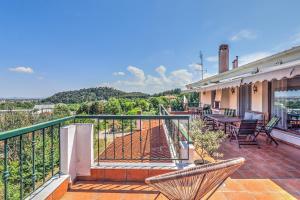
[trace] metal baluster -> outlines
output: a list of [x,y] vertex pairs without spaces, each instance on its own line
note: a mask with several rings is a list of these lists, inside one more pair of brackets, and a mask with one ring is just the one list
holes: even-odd
[[140,142],[140,153],[141,161],[143,157],[142,150],[142,121],[141,117],[139,122],[140,126],[140,140],[139,138]]
[[131,136],[131,140],[130,138],[131,142],[131,160],[132,158],[132,152],[133,148],[132,141],[132,133],[133,135],[132,130],[132,119],[130,119],[130,126]]
[[113,137],[114,151],[114,160],[116,156],[115,147],[116,149],[115,142],[115,129],[114,125],[115,127],[115,122],[113,118]]
[[124,161],[124,120],[123,119],[121,120],[122,126],[122,157]]
[[189,161],[189,153],[190,149],[189,148],[190,141],[190,137],[189,133],[190,135],[189,131],[190,129],[189,120],[188,118],[187,132],[188,142],[187,140],[188,148],[188,158],[187,158]]
[[23,199],[23,149],[22,138],[22,134],[19,138],[19,167],[20,183],[20,199]]
[[97,120],[97,149],[98,147],[97,151],[98,163],[98,167],[100,164],[100,126],[99,117]]
[[160,131],[161,133],[161,119],[159,119],[158,132],[159,133],[158,138],[158,143],[160,147],[160,151],[162,151],[161,148],[161,142],[160,138],[161,134]]
[[9,176],[8,165],[8,139],[5,139],[4,142],[4,167],[3,174],[4,190],[4,199],[7,200],[8,198],[8,180]]
[[59,151],[59,178],[61,175],[61,147],[60,132],[61,125],[59,122],[58,127],[58,141],[59,145],[58,143],[59,147],[58,149]]
[[152,153],[151,142],[151,138],[152,140],[151,135],[152,132],[151,127],[151,119],[149,119],[149,130],[148,131],[149,135],[148,133],[149,141],[150,144],[149,145],[150,150],[150,154],[149,159],[151,160]]
[[107,135],[106,131],[107,133],[106,120],[104,120],[105,128],[105,134],[104,138],[105,142],[105,159],[107,159],[107,147],[106,149],[107,143],[106,145],[107,141],[107,137],[106,133]]
[[54,129],[52,125],[51,127],[51,131],[50,129],[51,133],[50,132],[51,136],[51,151],[50,149],[51,157],[51,174],[53,177],[54,173],[54,143],[53,139],[54,135]]
[[32,184],[33,191],[35,191],[35,183],[36,179],[35,168],[35,143],[36,145],[35,138],[35,131],[33,131],[32,134],[32,182],[33,186]]
[[180,123],[178,118],[177,124],[178,128],[177,126],[177,134],[178,146],[178,150],[179,154],[178,155],[178,159],[180,159],[180,134],[179,136],[180,132]]
[[42,152],[43,150],[42,154],[43,166],[43,183],[45,183],[45,128],[43,128],[42,133],[42,144],[43,142],[42,147]]

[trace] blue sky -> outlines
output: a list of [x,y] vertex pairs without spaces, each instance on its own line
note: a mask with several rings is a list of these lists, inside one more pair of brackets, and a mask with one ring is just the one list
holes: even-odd
[[230,1],[208,0],[154,0],[148,1],[134,0],[114,1],[94,0],[70,1],[58,0],[44,1],[40,0],[32,1],[24,1],[2,0],[0,4],[0,97],[45,97],[59,91],[107,85],[129,91],[140,91],[151,93],[182,86],[192,81],[200,80],[200,75],[192,63],[199,62],[198,54],[201,49],[204,55],[204,64],[208,71],[207,76],[217,73],[216,55],[219,43],[229,43],[231,60],[237,55],[241,57],[241,62],[245,63],[291,47],[300,43],[300,1],[296,0],[278,1],[255,0],[247,1],[234,0]]

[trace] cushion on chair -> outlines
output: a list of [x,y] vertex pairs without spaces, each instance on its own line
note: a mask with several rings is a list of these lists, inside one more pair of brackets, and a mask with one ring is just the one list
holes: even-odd
[[249,112],[245,112],[244,119],[245,120],[252,120],[253,118],[253,113]]
[[253,113],[252,115],[252,119],[255,120],[262,121],[263,119],[263,114],[259,114]]

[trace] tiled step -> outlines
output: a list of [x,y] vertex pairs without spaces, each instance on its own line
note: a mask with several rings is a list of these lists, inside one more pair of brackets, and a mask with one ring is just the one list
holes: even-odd
[[160,168],[162,169],[156,168],[95,168],[91,169],[91,175],[89,176],[78,176],[75,181],[107,181],[126,182],[144,182],[146,178],[166,173],[171,172],[176,170],[177,169]]

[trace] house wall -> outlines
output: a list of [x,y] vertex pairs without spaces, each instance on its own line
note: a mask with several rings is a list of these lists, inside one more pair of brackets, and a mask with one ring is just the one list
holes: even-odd
[[[251,102],[252,100],[251,106],[251,110],[253,111],[257,111],[261,112],[263,111],[262,107],[263,101],[263,95],[262,82],[257,82],[254,84],[252,84],[252,97]],[[257,86],[257,91],[255,94],[253,91],[254,86]],[[266,95],[268,94],[263,94]]]
[[211,91],[205,91],[207,92],[202,92],[200,96],[201,98],[201,103],[202,105],[206,104],[211,105]]
[[227,106],[231,109],[236,109],[237,111],[238,105],[238,87],[234,87],[234,93],[231,92],[231,88],[227,90],[230,90],[228,91],[229,93],[229,106]]
[[222,89],[220,89],[216,90],[215,102],[216,101],[221,101],[222,99]]
[[228,88],[224,88],[226,89],[222,89],[221,92],[222,93],[221,96],[221,108],[229,108],[230,101],[229,90]]

